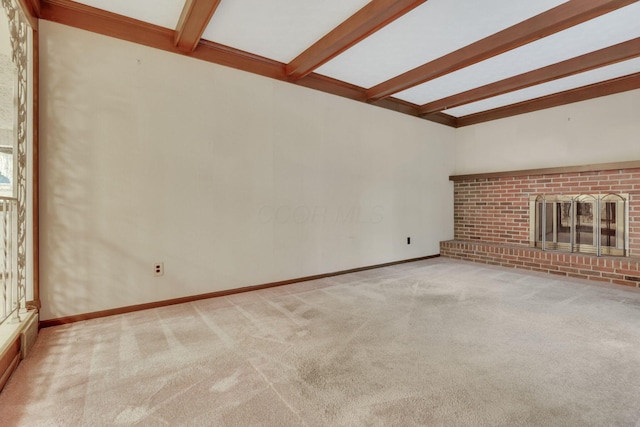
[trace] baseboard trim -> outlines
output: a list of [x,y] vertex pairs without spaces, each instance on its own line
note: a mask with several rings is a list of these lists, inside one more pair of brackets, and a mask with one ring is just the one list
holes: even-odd
[[233,289],[208,293],[185,297],[135,305],[58,318],[40,321],[39,325],[41,329],[56,326],[87,320],[115,315],[185,303],[206,299],[226,296],[241,293],[270,288],[346,274],[413,262],[431,259],[440,257],[440,254],[426,256],[357,268],[316,275],[275,282],[268,283]]

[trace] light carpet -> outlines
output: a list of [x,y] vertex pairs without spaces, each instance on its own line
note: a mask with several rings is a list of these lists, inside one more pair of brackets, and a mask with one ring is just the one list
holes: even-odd
[[439,258],[225,297],[65,325],[41,331],[37,344],[0,395],[0,425],[6,426],[427,426],[640,426],[640,292],[635,289],[599,285]]

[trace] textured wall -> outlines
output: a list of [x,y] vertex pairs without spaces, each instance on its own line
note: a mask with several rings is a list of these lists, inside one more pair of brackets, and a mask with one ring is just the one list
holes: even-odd
[[[293,85],[44,21],[40,23],[41,45],[41,225],[41,319],[47,319],[242,287],[436,254],[441,240],[453,238],[453,186],[447,177],[453,172],[455,129]],[[152,264],[164,261],[165,276],[153,278]]]

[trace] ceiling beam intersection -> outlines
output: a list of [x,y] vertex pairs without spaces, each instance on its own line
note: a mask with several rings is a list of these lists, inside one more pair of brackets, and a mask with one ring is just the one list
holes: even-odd
[[428,0],[373,0],[337,27],[323,37],[289,63],[286,68],[287,75],[294,80],[303,78],[314,70],[375,32],[427,1]]
[[[173,30],[144,22],[95,8],[69,0],[42,0],[41,18],[50,21],[166,51],[176,53],[183,53],[173,44],[174,34]],[[288,81],[285,71],[285,64],[253,54],[202,39],[195,51],[190,54],[191,57],[282,81]],[[290,83],[365,103],[365,89],[354,85],[311,72],[306,78]],[[413,104],[390,97],[374,104],[379,107],[418,117],[418,106]],[[441,113],[434,113],[419,118],[453,127],[457,125],[457,118]]]
[[[50,21],[163,50],[176,53],[183,53],[174,44],[175,31],[67,0],[43,0],[37,3],[41,5],[40,18]],[[288,81],[295,84],[361,102],[366,102],[366,89],[314,73],[309,74],[306,78],[292,82],[285,73],[286,64],[282,63],[215,43],[202,40],[191,56],[198,59],[238,69],[282,81]],[[640,73],[524,102],[458,118],[440,112],[422,115],[423,119],[455,127],[460,127],[561,105],[640,88]],[[418,117],[420,106],[391,97],[369,103],[375,106]],[[23,0],[33,2],[38,0]]]
[[181,51],[187,52],[191,52],[195,50],[202,36],[218,6],[221,0],[186,0],[175,32],[174,43]]

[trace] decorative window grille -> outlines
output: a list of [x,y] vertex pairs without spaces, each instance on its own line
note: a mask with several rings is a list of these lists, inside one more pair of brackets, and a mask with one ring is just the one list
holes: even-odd
[[29,201],[27,175],[28,147],[30,136],[32,105],[33,100],[29,88],[32,77],[33,31],[17,0],[0,0],[1,7],[7,19],[0,23],[8,26],[11,48],[11,63],[15,73],[14,89],[12,95],[14,122],[11,130],[12,136],[9,143],[0,140],[0,173],[3,177],[0,184],[0,327],[5,323],[19,323],[27,310],[27,301],[34,296],[33,283],[27,280],[27,229]]
[[539,195],[530,197],[530,246],[546,250],[589,253],[599,256],[604,255],[626,256],[628,252],[628,194],[607,194],[583,195]]

